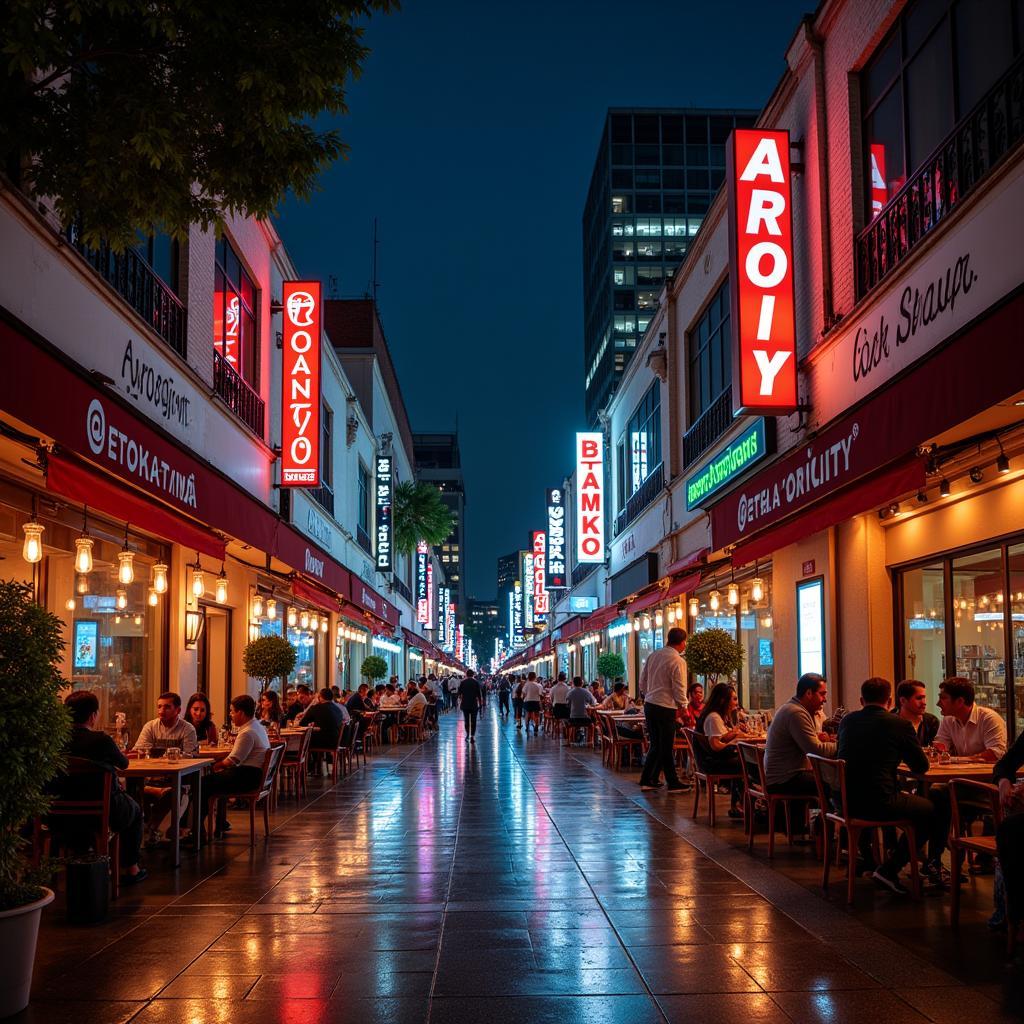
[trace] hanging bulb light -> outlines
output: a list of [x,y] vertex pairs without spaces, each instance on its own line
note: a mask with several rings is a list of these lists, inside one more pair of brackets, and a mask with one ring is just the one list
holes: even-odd
[[228,598],[228,580],[223,562],[219,573],[215,583],[215,599],[217,603],[226,603]]
[[154,564],[152,571],[152,586],[158,595],[166,592],[168,587],[168,566],[161,562]]
[[298,619],[298,613],[294,607],[289,607],[287,611],[287,625],[292,628],[296,626]]
[[266,617],[270,620],[275,620],[277,615],[277,603],[275,599],[269,598],[266,603]]
[[115,624],[120,624],[121,620],[121,615],[119,614],[115,614],[114,620]]
[[205,579],[197,551],[197,559],[192,568],[192,593],[197,598],[203,597],[205,593]]
[[710,592],[709,597],[709,606],[712,611],[718,611],[721,603],[721,593],[716,589]]
[[732,607],[736,607],[739,603],[740,597],[739,586],[735,581],[731,581],[727,588],[727,598],[728,604]]
[[661,609],[657,609],[655,615],[655,624],[656,628],[662,628],[663,624],[663,612]]
[[118,581],[124,586],[130,585],[134,580],[134,554],[128,549],[128,527],[126,524],[124,544],[121,550],[118,554]]
[[699,614],[700,609],[700,605],[698,597],[694,595],[689,600],[689,611],[690,617],[696,619]]
[[253,598],[252,607],[252,614],[254,618],[259,618],[263,616],[264,610],[264,604],[262,595],[257,592]]
[[651,619],[649,614],[645,613],[642,620],[642,628],[645,632],[650,630],[651,626]]
[[66,610],[73,612],[76,607],[76,601],[74,597],[71,597],[66,600],[65,605]]
[[118,610],[124,610],[127,606],[127,591],[119,587],[116,591],[116,606]]
[[641,627],[641,626],[639,617],[633,620],[633,630],[638,633]]
[[310,614],[309,623],[309,628],[314,632],[318,630],[319,626],[319,617],[316,613]]
[[323,617],[320,622],[320,631],[326,634],[329,630],[329,621],[327,617]]
[[37,522],[33,521],[23,525],[24,536],[23,551],[23,557],[26,562],[33,564],[40,562],[43,554],[41,538],[45,528]]
[[147,602],[150,607],[155,607],[158,605],[159,595],[155,587],[151,586],[148,590]]
[[309,613],[304,608],[299,617],[299,625],[302,630],[308,629],[310,620]]
[[675,623],[677,615],[675,606],[670,606],[667,612],[668,621],[671,626]]
[[82,573],[76,576],[76,592],[80,595],[84,595],[88,593],[88,577]]
[[136,613],[133,621],[136,626],[141,626],[143,619],[141,613]]
[[771,615],[767,614],[761,621],[764,628],[769,629],[772,627],[773,620]]
[[92,552],[94,541],[91,537],[84,534],[75,539],[75,545],[76,550],[74,564],[75,570],[77,574],[85,575],[92,571],[93,567],[93,557]]
[[756,576],[751,582],[751,599],[754,603],[758,603],[762,601],[764,597],[764,584],[762,579]]

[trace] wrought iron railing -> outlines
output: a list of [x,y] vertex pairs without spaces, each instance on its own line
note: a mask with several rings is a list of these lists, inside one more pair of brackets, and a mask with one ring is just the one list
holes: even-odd
[[214,390],[231,410],[253,433],[262,438],[264,434],[265,406],[261,398],[230,365],[220,352],[214,349]]
[[1014,150],[1024,136],[1024,59],[1022,55],[978,104],[934,151],[856,239],[857,297],[861,298],[905,259],[922,238],[952,213],[986,176]]
[[308,496],[329,513],[334,516],[335,498],[333,490],[328,484],[324,483],[320,487],[307,489]]
[[582,563],[575,566],[571,575],[571,586],[575,587],[590,575],[597,568],[600,563]]
[[369,536],[366,531],[362,526],[357,525],[356,532],[356,540],[360,547],[367,553],[372,555],[373,551]]
[[731,384],[721,394],[700,416],[683,436],[683,467],[689,466],[698,459],[728,430],[733,421]]
[[617,537],[658,495],[664,487],[664,475],[663,464],[659,464],[646,478],[628,500],[625,507],[617,515],[614,524],[614,533]]
[[108,283],[150,326],[175,352],[185,359],[187,350],[186,307],[179,298],[157,274],[137,250],[131,248],[117,254],[104,242],[98,249],[87,246],[81,238],[80,225],[74,223],[65,230],[65,238],[102,279]]

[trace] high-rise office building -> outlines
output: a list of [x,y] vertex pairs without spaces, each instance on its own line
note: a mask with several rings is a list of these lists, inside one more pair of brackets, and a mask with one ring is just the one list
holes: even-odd
[[514,552],[499,557],[497,561],[497,592],[498,618],[504,631],[507,632],[508,624],[509,594],[513,592],[515,580],[519,577],[520,565],[518,552]]
[[725,141],[733,128],[750,126],[756,118],[756,111],[692,109],[610,109],[607,114],[583,216],[583,251],[585,414],[589,425],[598,426],[598,412],[606,405],[652,316],[664,283],[673,276],[725,176]]
[[413,434],[414,463],[417,479],[435,484],[439,489],[442,500],[452,513],[452,530],[445,542],[434,549],[445,571],[459,619],[465,620],[466,608],[464,569],[465,548],[464,544],[465,496],[458,437],[455,433]]
[[475,649],[482,658],[485,652],[488,659],[493,653],[495,640],[504,634],[498,616],[499,605],[495,600],[486,601],[467,597],[466,631],[473,640]]

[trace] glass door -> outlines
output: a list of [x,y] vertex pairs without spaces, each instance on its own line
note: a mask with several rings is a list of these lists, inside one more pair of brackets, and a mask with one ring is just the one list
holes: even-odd
[[897,674],[897,682],[907,679],[920,680],[927,689],[929,710],[933,709],[938,699],[938,685],[946,676],[945,584],[943,563],[939,562],[903,572],[901,615],[902,620],[903,662]]

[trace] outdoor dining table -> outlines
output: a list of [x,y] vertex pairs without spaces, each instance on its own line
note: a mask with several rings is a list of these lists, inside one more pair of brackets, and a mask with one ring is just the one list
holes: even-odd
[[193,837],[195,850],[199,852],[201,836],[201,780],[203,771],[213,765],[214,759],[208,756],[169,761],[166,757],[130,759],[127,767],[119,772],[122,777],[132,779],[143,779],[157,777],[173,779],[174,795],[171,817],[171,833],[174,867],[180,867],[180,820],[176,810],[180,805],[182,781],[186,776],[195,775],[195,790],[193,802],[194,818]]

